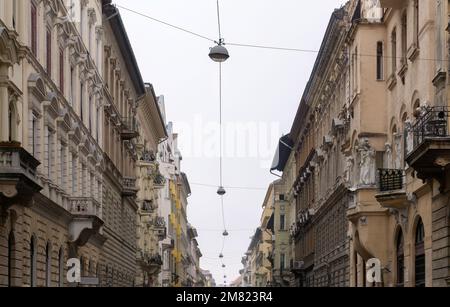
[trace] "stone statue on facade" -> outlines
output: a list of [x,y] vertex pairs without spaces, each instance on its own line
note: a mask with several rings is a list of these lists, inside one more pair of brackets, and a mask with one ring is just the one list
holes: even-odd
[[354,157],[350,156],[349,155],[346,159],[346,165],[344,177],[345,183],[350,185],[351,184],[353,179],[354,163]]
[[414,138],[413,123],[409,118],[405,121],[406,139],[406,154],[408,154],[412,152],[414,148]]
[[393,158],[392,145],[390,143],[386,143],[385,146],[385,157],[386,165],[385,165],[387,169],[391,169],[392,167]]
[[360,183],[365,186],[373,186],[376,182],[375,168],[375,164],[376,152],[371,146],[368,139],[364,139],[362,145],[359,146],[358,150],[361,158],[360,163]]
[[395,150],[395,155],[394,168],[397,169],[401,169],[404,167],[402,166],[403,160],[403,154],[404,156],[403,149],[403,134],[401,133],[396,133],[398,134],[394,134]]

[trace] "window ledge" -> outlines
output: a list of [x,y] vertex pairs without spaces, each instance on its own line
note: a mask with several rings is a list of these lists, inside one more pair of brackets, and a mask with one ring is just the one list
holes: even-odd
[[391,74],[388,79],[387,81],[388,85],[388,88],[391,92],[394,89],[397,83],[397,76],[396,78],[395,74]]
[[420,50],[417,45],[417,44],[413,43],[409,48],[407,54],[408,59],[412,62],[414,62],[419,55],[420,54]]
[[404,78],[408,69],[407,59],[406,61],[406,59],[402,59],[403,63],[398,73],[398,75],[400,78]]

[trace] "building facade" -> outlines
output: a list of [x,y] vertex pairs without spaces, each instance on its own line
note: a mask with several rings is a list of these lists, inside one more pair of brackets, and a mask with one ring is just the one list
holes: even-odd
[[[283,171],[282,181],[295,174],[296,181],[290,185],[295,201],[295,222],[291,227],[293,258],[291,269],[295,276],[294,286],[413,287],[449,286],[449,258],[448,172],[448,81],[447,77],[449,54],[448,1],[362,1],[352,0],[332,14],[318,57],[289,135],[281,139],[283,150],[279,149],[273,170]],[[373,264],[380,266],[378,278],[368,278],[367,273]]]
[[164,187],[165,179],[156,160],[160,142],[166,138],[165,121],[152,86],[144,84],[119,12],[109,1],[91,0],[72,1],[52,0],[20,1],[0,0],[0,7],[0,239],[0,286],[75,286],[83,283],[70,283],[66,278],[68,258],[78,258],[82,277],[97,277],[100,286],[156,286],[162,262],[159,241],[165,238],[167,223],[158,207],[160,192]]
[[[2,220],[0,224],[0,260],[2,264],[0,272],[0,286],[67,286],[65,275],[67,258],[76,257],[81,261],[81,273],[86,276],[94,276],[102,269],[101,252],[106,238],[100,229],[104,222],[102,209],[103,197],[103,142],[101,129],[88,119],[101,115],[102,98],[95,88],[101,85],[102,75],[99,66],[102,61],[102,40],[101,21],[102,11],[100,2],[83,2],[79,8],[82,19],[77,22],[69,22],[67,8],[62,1],[5,1],[0,1],[1,98],[1,151],[0,181]],[[93,109],[89,116],[81,112],[80,104],[90,98]],[[79,84],[85,84],[84,88],[79,89]]]
[[167,134],[164,120],[158,106],[158,99],[151,84],[146,84],[146,96],[139,105],[138,114],[138,126],[140,131],[139,136],[136,141],[138,156],[136,171],[137,184],[140,188],[137,197],[137,202],[139,206],[137,225],[137,238],[138,242],[137,261],[137,273],[138,279],[135,285],[150,286],[160,286],[158,278],[163,262],[159,247],[159,242],[165,238],[167,229],[166,220],[159,214],[158,205],[159,189],[163,188],[165,183],[165,179],[160,172],[157,161],[158,145],[163,141],[167,139]]

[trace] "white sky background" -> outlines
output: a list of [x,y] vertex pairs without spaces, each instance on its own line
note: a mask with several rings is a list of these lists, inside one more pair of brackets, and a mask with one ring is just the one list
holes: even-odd
[[[120,10],[145,82],[153,83],[157,95],[165,95],[167,120],[174,122],[174,130],[180,134],[180,145],[183,156],[182,171],[186,172],[190,182],[219,185],[219,159],[202,149],[203,141],[212,141],[210,132],[194,129],[194,118],[200,118],[204,125],[218,122],[218,65],[209,59],[208,53],[212,43],[154,22],[126,11]],[[267,50],[227,46],[231,56],[223,66],[223,123],[253,123],[276,127],[275,132],[262,139],[259,157],[253,157],[249,151],[245,157],[235,157],[229,156],[224,159],[224,185],[266,188],[275,178],[269,172],[267,161],[271,162],[277,145],[277,138],[289,132],[302,94],[309,77],[317,54]],[[294,0],[221,0],[221,12],[222,34],[226,42],[275,46],[318,50],[332,11],[343,4],[345,0],[324,0],[316,1]],[[222,234],[223,230],[219,198],[214,188],[192,185],[192,195],[189,200],[188,215],[191,224],[198,229],[200,247],[204,256],[201,263],[202,268],[211,270],[218,284],[223,284],[225,273],[228,284],[238,277],[238,272],[242,267],[240,261],[249,246],[251,236],[259,224],[262,203],[266,192],[262,190],[229,190],[225,198],[226,221],[230,234],[226,242],[224,254],[227,267],[224,271],[218,256],[222,247]],[[115,0],[115,3],[215,39],[218,37],[216,7],[216,0]],[[226,142],[227,149],[236,144]]]

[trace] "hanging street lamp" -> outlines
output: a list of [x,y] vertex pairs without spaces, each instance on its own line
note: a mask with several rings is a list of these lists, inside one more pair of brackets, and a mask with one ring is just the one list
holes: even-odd
[[222,63],[226,61],[230,56],[228,51],[224,46],[224,44],[223,39],[220,39],[216,46],[215,46],[211,48],[210,49],[209,57],[215,62]]
[[220,196],[224,196],[226,193],[226,191],[224,187],[220,186],[218,189],[217,194]]
[[225,237],[229,236],[229,234],[227,230],[226,229],[223,233],[224,238]]

